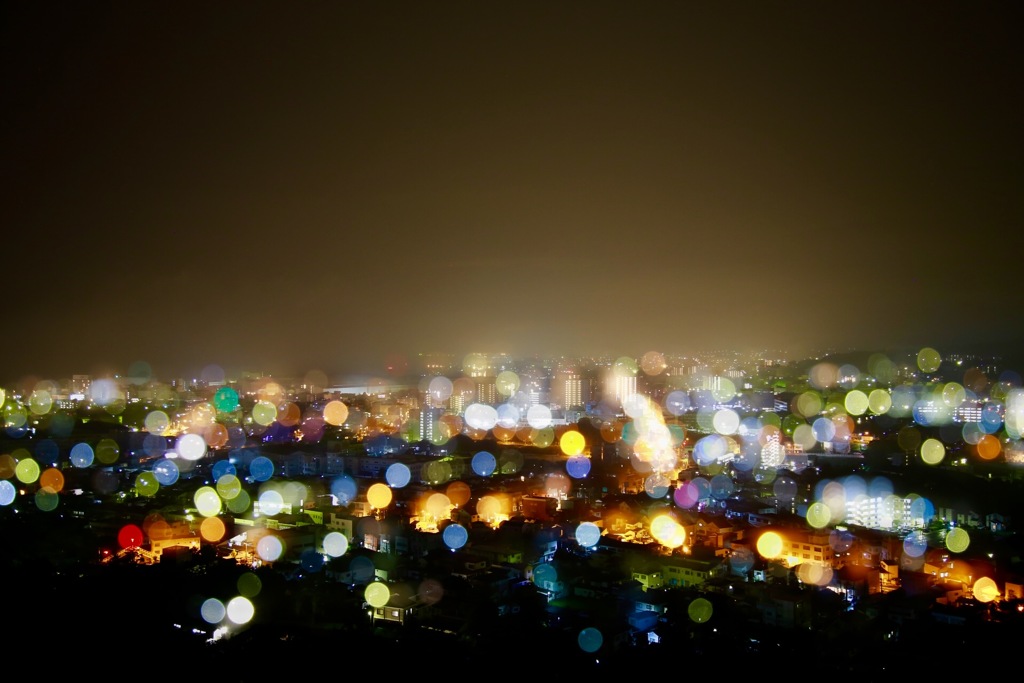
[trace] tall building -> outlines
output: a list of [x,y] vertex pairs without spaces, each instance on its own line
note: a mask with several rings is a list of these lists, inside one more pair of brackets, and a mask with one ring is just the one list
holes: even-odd
[[451,412],[458,415],[462,415],[470,403],[470,396],[465,392],[458,391],[460,392],[453,392],[448,401],[449,408]]
[[924,506],[914,504],[914,498],[891,495],[859,495],[845,503],[845,522],[875,529],[911,528],[922,528],[925,522],[922,511]]
[[606,376],[605,396],[619,405],[627,404],[637,393],[637,376],[633,373],[613,370]]
[[70,391],[71,396],[76,400],[83,400],[88,393],[91,381],[91,375],[77,374],[72,376]]
[[489,405],[497,405],[503,401],[503,397],[499,391],[494,376],[488,377],[477,377],[475,380],[476,392],[476,402]]
[[584,405],[584,382],[580,372],[574,368],[570,369],[558,369],[552,382],[551,397],[551,402],[564,409],[578,408]]
[[440,427],[439,422],[441,416],[443,412],[441,408],[425,407],[419,410],[419,428],[418,435],[420,440],[433,442],[438,435]]

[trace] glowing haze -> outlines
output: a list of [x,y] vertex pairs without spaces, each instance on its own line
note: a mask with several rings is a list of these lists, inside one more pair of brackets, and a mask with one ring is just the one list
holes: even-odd
[[196,375],[207,365],[290,373],[380,372],[421,352],[491,350],[519,354],[640,354],[651,349],[885,347],[1021,341],[1020,274],[1007,240],[1019,231],[1021,52],[1011,36],[1021,17],[1014,3],[841,4],[813,2],[715,4],[526,1],[509,4],[215,3],[211,6],[20,3],[3,21],[0,219],[7,276],[4,329],[0,330],[0,381],[119,371],[142,359],[160,376]]

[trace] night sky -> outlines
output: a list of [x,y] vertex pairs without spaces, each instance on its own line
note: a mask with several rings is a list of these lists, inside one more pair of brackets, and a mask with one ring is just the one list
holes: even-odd
[[714,349],[880,349],[898,347],[1024,346],[1022,251],[1024,167],[1022,6],[1014,2],[270,2],[8,2],[0,10],[0,212],[5,281],[0,349],[0,383],[124,371],[141,360],[159,377],[194,374],[211,365],[284,374],[381,373],[387,362],[426,352],[505,352],[518,355],[685,353]]

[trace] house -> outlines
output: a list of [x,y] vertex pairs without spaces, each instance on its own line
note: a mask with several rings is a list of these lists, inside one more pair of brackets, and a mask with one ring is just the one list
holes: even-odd
[[801,564],[812,564],[832,569],[835,559],[829,532],[811,531],[803,531],[792,529],[786,529],[783,533],[784,538],[782,554],[790,566]]
[[989,531],[994,533],[1007,531],[1010,526],[1010,519],[1008,515],[1001,514],[996,512],[985,515],[985,528]]
[[570,595],[570,586],[560,578],[552,565],[545,563],[528,567],[526,577],[531,580],[548,601],[564,598]]
[[765,587],[756,603],[756,608],[761,618],[762,623],[766,625],[790,629],[811,628],[813,617],[813,608],[811,592],[783,584],[763,584]]
[[414,616],[422,605],[418,595],[408,595],[398,592],[393,592],[384,606],[374,606],[364,602],[364,606],[370,615],[372,624],[376,625],[380,622],[384,622],[404,625]]
[[638,583],[641,591],[663,588],[665,582],[660,559],[649,554],[633,551],[629,557],[628,564],[631,580]]
[[657,589],[664,586],[664,577],[661,570],[652,566],[650,569],[635,571],[632,572],[631,578],[639,583],[643,588],[643,590]]
[[631,630],[638,631],[646,631],[654,627],[667,612],[669,600],[665,590],[646,590],[642,585],[634,585],[623,588],[620,594],[620,604],[627,616],[627,622]]
[[664,558],[661,565],[661,573],[666,587],[689,587],[698,586],[713,578],[719,578],[727,576],[729,572],[729,566],[723,558],[717,557],[705,559],[680,557],[676,555]]

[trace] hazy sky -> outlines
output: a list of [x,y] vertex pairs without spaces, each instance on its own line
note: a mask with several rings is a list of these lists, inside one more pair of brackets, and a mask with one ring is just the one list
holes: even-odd
[[1013,2],[354,2],[13,2],[0,9],[0,204],[5,282],[0,350],[0,382],[124,369],[143,360],[160,376],[191,374],[210,364],[283,373],[380,371],[386,358],[428,351],[635,355],[712,349],[931,346],[943,351],[964,344],[1021,344],[1024,339],[1022,65],[1022,4]]

